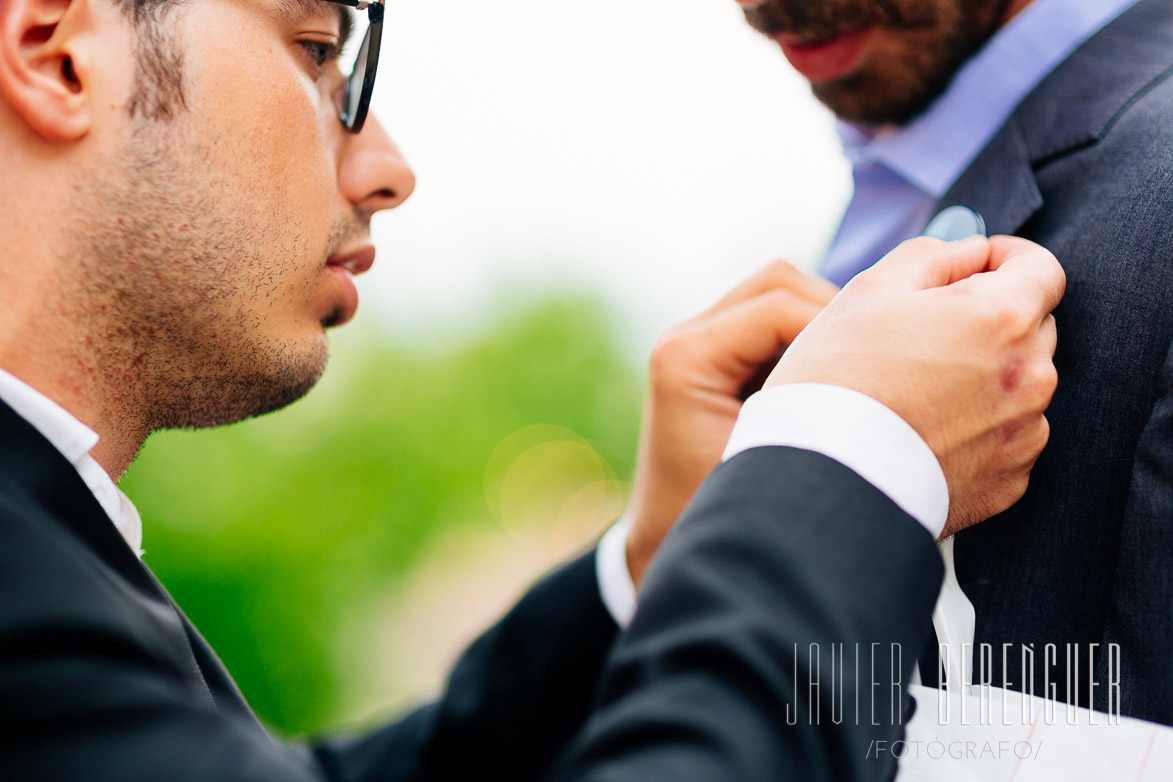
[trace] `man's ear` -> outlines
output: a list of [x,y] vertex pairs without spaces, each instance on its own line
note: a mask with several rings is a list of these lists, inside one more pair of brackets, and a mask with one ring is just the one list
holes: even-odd
[[85,38],[88,0],[0,0],[0,95],[33,132],[50,141],[66,142],[78,140],[88,133],[93,119],[91,101],[85,80],[89,73],[78,60],[79,43]]

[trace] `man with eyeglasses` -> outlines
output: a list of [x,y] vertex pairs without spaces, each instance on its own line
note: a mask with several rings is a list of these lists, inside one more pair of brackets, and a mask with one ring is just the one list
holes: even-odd
[[[798,686],[796,644],[828,642],[880,647],[879,682],[901,683],[925,634],[942,572],[933,539],[1007,506],[1020,494],[1048,433],[1043,411],[1055,386],[1053,309],[1063,291],[1063,272],[1045,249],[1006,238],[906,244],[839,297],[800,335],[822,294],[804,289],[786,265],[772,266],[666,337],[656,352],[630,527],[618,527],[593,551],[544,578],[461,658],[441,699],[366,737],[287,748],[264,731],[212,651],[141,562],[141,519],[114,484],[152,430],[217,425],[274,410],[304,395],[324,370],[327,328],[349,321],[358,305],[353,277],[373,264],[369,219],[410,196],[414,176],[368,109],[377,66],[383,6],[302,0],[4,0],[0,2],[0,168],[6,177],[0,231],[9,261],[0,266],[0,778],[19,780],[144,780],[647,779],[881,778],[892,768],[864,755],[868,741],[899,733],[900,692],[882,687],[873,722],[788,724],[780,706],[810,704]],[[742,407],[738,393],[760,364],[790,346],[763,389]],[[723,448],[725,460],[676,519]],[[862,457],[842,447],[845,435],[865,441]],[[633,609],[632,582],[641,584],[639,612]],[[908,462],[889,459],[897,442]]]

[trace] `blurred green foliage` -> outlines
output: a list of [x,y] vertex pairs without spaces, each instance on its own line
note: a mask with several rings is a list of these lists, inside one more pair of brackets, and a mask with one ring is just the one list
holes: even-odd
[[593,448],[619,480],[631,478],[644,373],[629,364],[603,305],[593,298],[567,294],[499,315],[479,333],[427,349],[403,346],[353,326],[334,333],[333,358],[322,382],[306,399],[284,411],[215,431],[163,433],[153,436],[121,485],[143,512],[147,562],[215,648],[262,719],[285,734],[318,731],[354,717],[341,695],[363,671],[339,670],[340,648],[349,641],[340,621],[340,607],[360,603],[366,595],[393,587],[439,534],[493,523],[486,495],[486,467],[501,442],[520,428],[541,422],[572,430]]

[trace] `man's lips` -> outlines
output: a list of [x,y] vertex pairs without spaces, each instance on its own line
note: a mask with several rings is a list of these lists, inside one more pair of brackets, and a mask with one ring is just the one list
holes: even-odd
[[361,247],[331,256],[327,261],[327,266],[344,268],[352,274],[357,275],[369,270],[373,264],[376,256],[376,249],[371,245],[365,245]]
[[840,34],[820,41],[804,41],[784,34],[777,38],[784,54],[792,66],[809,81],[818,82],[831,80],[848,74],[856,68],[877,28],[871,27],[860,31]]
[[338,284],[340,302],[327,318],[325,325],[332,326],[342,325],[352,319],[358,307],[359,298],[353,277],[370,269],[374,262],[376,254],[375,248],[369,244],[358,248],[338,253],[327,260],[327,270]]

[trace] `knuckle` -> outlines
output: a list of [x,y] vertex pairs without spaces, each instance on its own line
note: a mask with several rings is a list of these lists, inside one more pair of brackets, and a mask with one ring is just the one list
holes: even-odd
[[1050,361],[1044,363],[1035,371],[1033,380],[1029,385],[1027,402],[1030,410],[1041,413],[1048,408],[1050,404],[1058,385],[1058,371]]
[[774,288],[764,294],[763,299],[766,305],[772,310],[792,309],[796,304],[798,299],[794,293],[790,290],[782,288]]
[[842,288],[843,292],[851,291],[849,296],[857,296],[868,291],[876,290],[881,284],[884,267],[882,262],[876,264],[861,271],[851,278]]
[[934,251],[941,246],[941,242],[933,238],[923,236],[919,236],[903,241],[897,248],[902,254],[913,258],[924,259],[930,257]]
[[1061,298],[1066,294],[1067,280],[1066,272],[1060,261],[1053,255],[1051,255],[1052,265],[1053,280],[1059,298]]
[[903,265],[910,265],[922,268],[929,268],[940,263],[950,255],[946,249],[950,245],[938,239],[923,236],[919,236],[903,241],[891,255],[895,256]]
[[1054,355],[1058,345],[1058,328],[1056,320],[1053,314],[1047,314],[1044,319],[1042,331],[1044,342],[1044,350],[1050,356]]
[[677,369],[691,351],[691,338],[683,328],[677,327],[665,331],[657,340],[652,349],[649,362],[651,374],[655,377],[670,374]]
[[1030,254],[1040,266],[1045,266],[1051,275],[1057,280],[1064,277],[1064,273],[1061,265],[1054,253],[1045,246],[1035,243],[1029,243]]
[[857,277],[865,275],[870,271],[873,277],[887,269],[909,266],[911,264],[923,264],[927,259],[932,257],[932,245],[936,240],[923,237],[916,237],[902,242],[884,256],[867,270],[860,273]]
[[1050,425],[1048,419],[1044,416],[1040,415],[1035,430],[1035,434],[1039,452],[1041,452],[1049,440],[1050,432]]
[[1012,296],[1001,302],[996,310],[997,316],[999,320],[1009,326],[1018,327],[1030,319],[1034,314],[1032,310],[1020,296]]
[[1040,314],[1030,302],[1019,296],[1005,298],[989,311],[994,326],[1000,333],[1018,336],[1026,333],[1033,323],[1040,319]]
[[1050,431],[1049,423],[1042,414],[1033,417],[1021,427],[1015,443],[1012,449],[1015,453],[1013,460],[1013,467],[1028,473],[1049,441]]
[[1024,469],[1029,469],[1037,459],[1044,448],[1049,438],[1049,427],[1043,423],[1043,416],[1039,416],[1024,428],[1019,444],[1021,453],[1020,466]]
[[1041,387],[1045,392],[1049,401],[1058,387],[1059,381],[1059,375],[1057,367],[1049,360],[1044,362],[1040,372],[1040,377],[1039,382]]
[[1027,414],[1008,420],[999,427],[999,453],[996,460],[1004,471],[1029,469],[1039,456],[1048,441],[1050,432],[1049,424],[1041,412]]
[[766,266],[764,272],[769,278],[777,280],[781,282],[787,282],[802,276],[802,272],[797,269],[792,263],[783,259],[775,259]]

